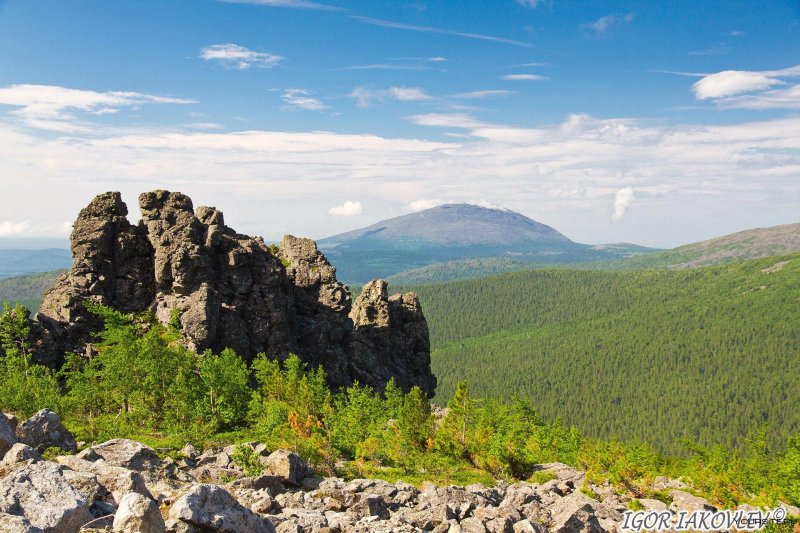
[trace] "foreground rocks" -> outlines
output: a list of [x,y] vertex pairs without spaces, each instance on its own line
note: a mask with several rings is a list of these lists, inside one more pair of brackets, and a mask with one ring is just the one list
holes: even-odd
[[191,199],[181,193],[158,190],[138,197],[143,219],[134,226],[127,220],[128,208],[117,192],[102,193],[78,214],[71,237],[73,265],[46,294],[31,330],[36,339],[35,360],[59,368],[67,351],[85,352],[94,332],[102,327],[101,321],[83,306],[87,299],[127,313],[149,311],[164,324],[177,316],[186,344],[198,350],[231,348],[248,361],[261,352],[282,360],[293,352],[313,367],[323,366],[333,387],[350,386],[355,380],[381,391],[391,376],[404,391],[416,385],[431,395],[437,382],[431,371],[428,328],[417,297],[412,293],[389,296],[384,280],[373,281],[353,303],[347,288],[336,280],[335,269],[311,240],[285,236],[279,247],[267,246],[262,238],[239,234],[225,225],[222,212],[212,207],[193,208]]
[[[618,531],[630,498],[615,493],[609,486],[588,485],[598,497],[589,497],[580,490],[586,480],[583,473],[559,462],[537,466],[544,483],[499,483],[494,488],[480,485],[442,487],[427,483],[418,488],[402,481],[394,483],[372,479],[317,478],[302,458],[288,450],[269,451],[260,443],[246,443],[262,461],[263,474],[248,478],[232,458],[234,447],[204,450],[185,446],[177,460],[160,457],[152,448],[128,439],[115,439],[88,448],[75,455],[60,456],[46,462],[34,448],[17,442],[0,459],[0,532],[50,533],[106,532],[131,533],[335,533],[386,532],[489,533]],[[670,510],[714,509],[707,501],[675,488]],[[667,505],[657,500],[641,500],[642,506],[666,511]]]

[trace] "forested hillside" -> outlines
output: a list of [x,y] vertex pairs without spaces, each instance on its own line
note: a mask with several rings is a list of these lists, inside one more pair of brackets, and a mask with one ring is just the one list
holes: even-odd
[[12,304],[20,303],[35,313],[40,306],[43,294],[52,287],[56,279],[63,271],[58,269],[57,271],[43,272],[30,274],[4,279],[0,279],[0,305],[5,302]]
[[449,398],[457,382],[467,378],[476,394],[506,400],[517,394],[532,401],[547,418],[559,417],[594,437],[644,439],[665,450],[678,451],[683,438],[709,443],[739,444],[752,427],[766,423],[776,444],[781,436],[800,429],[800,254],[691,270],[617,273],[547,269],[514,273],[488,278],[414,287],[421,299],[431,329],[433,369],[439,379],[438,395]]

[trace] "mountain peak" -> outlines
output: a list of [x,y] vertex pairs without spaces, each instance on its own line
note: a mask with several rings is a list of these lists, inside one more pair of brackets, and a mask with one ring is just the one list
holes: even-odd
[[370,226],[323,239],[319,241],[323,247],[354,246],[361,248],[370,244],[392,244],[404,247],[415,247],[424,245],[455,246],[489,245],[493,246],[521,244],[533,242],[551,242],[570,243],[569,239],[551,227],[511,210],[487,207],[471,204],[460,203],[440,205],[418,212],[380,221]]

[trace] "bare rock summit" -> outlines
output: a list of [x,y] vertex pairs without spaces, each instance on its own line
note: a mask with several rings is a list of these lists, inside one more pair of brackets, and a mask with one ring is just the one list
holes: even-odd
[[369,282],[354,303],[347,288],[336,280],[336,271],[312,240],[285,236],[279,246],[269,246],[260,238],[240,234],[225,225],[223,213],[212,206],[194,209],[191,199],[182,193],[159,190],[141,194],[138,200],[143,219],[134,225],[127,220],[128,208],[117,191],[100,194],[82,210],[74,224],[71,239],[73,265],[46,294],[33,328],[38,338],[37,360],[55,368],[62,364],[64,351],[84,352],[102,323],[84,305],[87,300],[129,313],[150,311],[162,324],[178,319],[186,344],[197,350],[232,348],[248,362],[259,352],[283,361],[292,352],[312,366],[323,366],[333,387],[347,386],[356,380],[381,391],[391,377],[405,391],[416,385],[431,395],[437,383],[430,369],[430,350],[428,328],[417,297],[412,293],[389,296],[383,279]]

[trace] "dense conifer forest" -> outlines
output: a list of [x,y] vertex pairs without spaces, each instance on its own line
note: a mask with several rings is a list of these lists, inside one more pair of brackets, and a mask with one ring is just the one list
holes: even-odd
[[779,445],[788,434],[800,431],[800,261],[798,254],[683,271],[601,272],[551,269],[526,271],[479,279],[412,287],[420,296],[431,328],[433,369],[439,379],[438,401],[445,403],[461,380],[468,380],[476,394],[507,401],[517,394],[533,403],[548,420],[558,417],[594,438],[643,439],[663,451],[684,452],[683,440],[731,446],[743,443],[751,430],[765,424],[772,444]]

